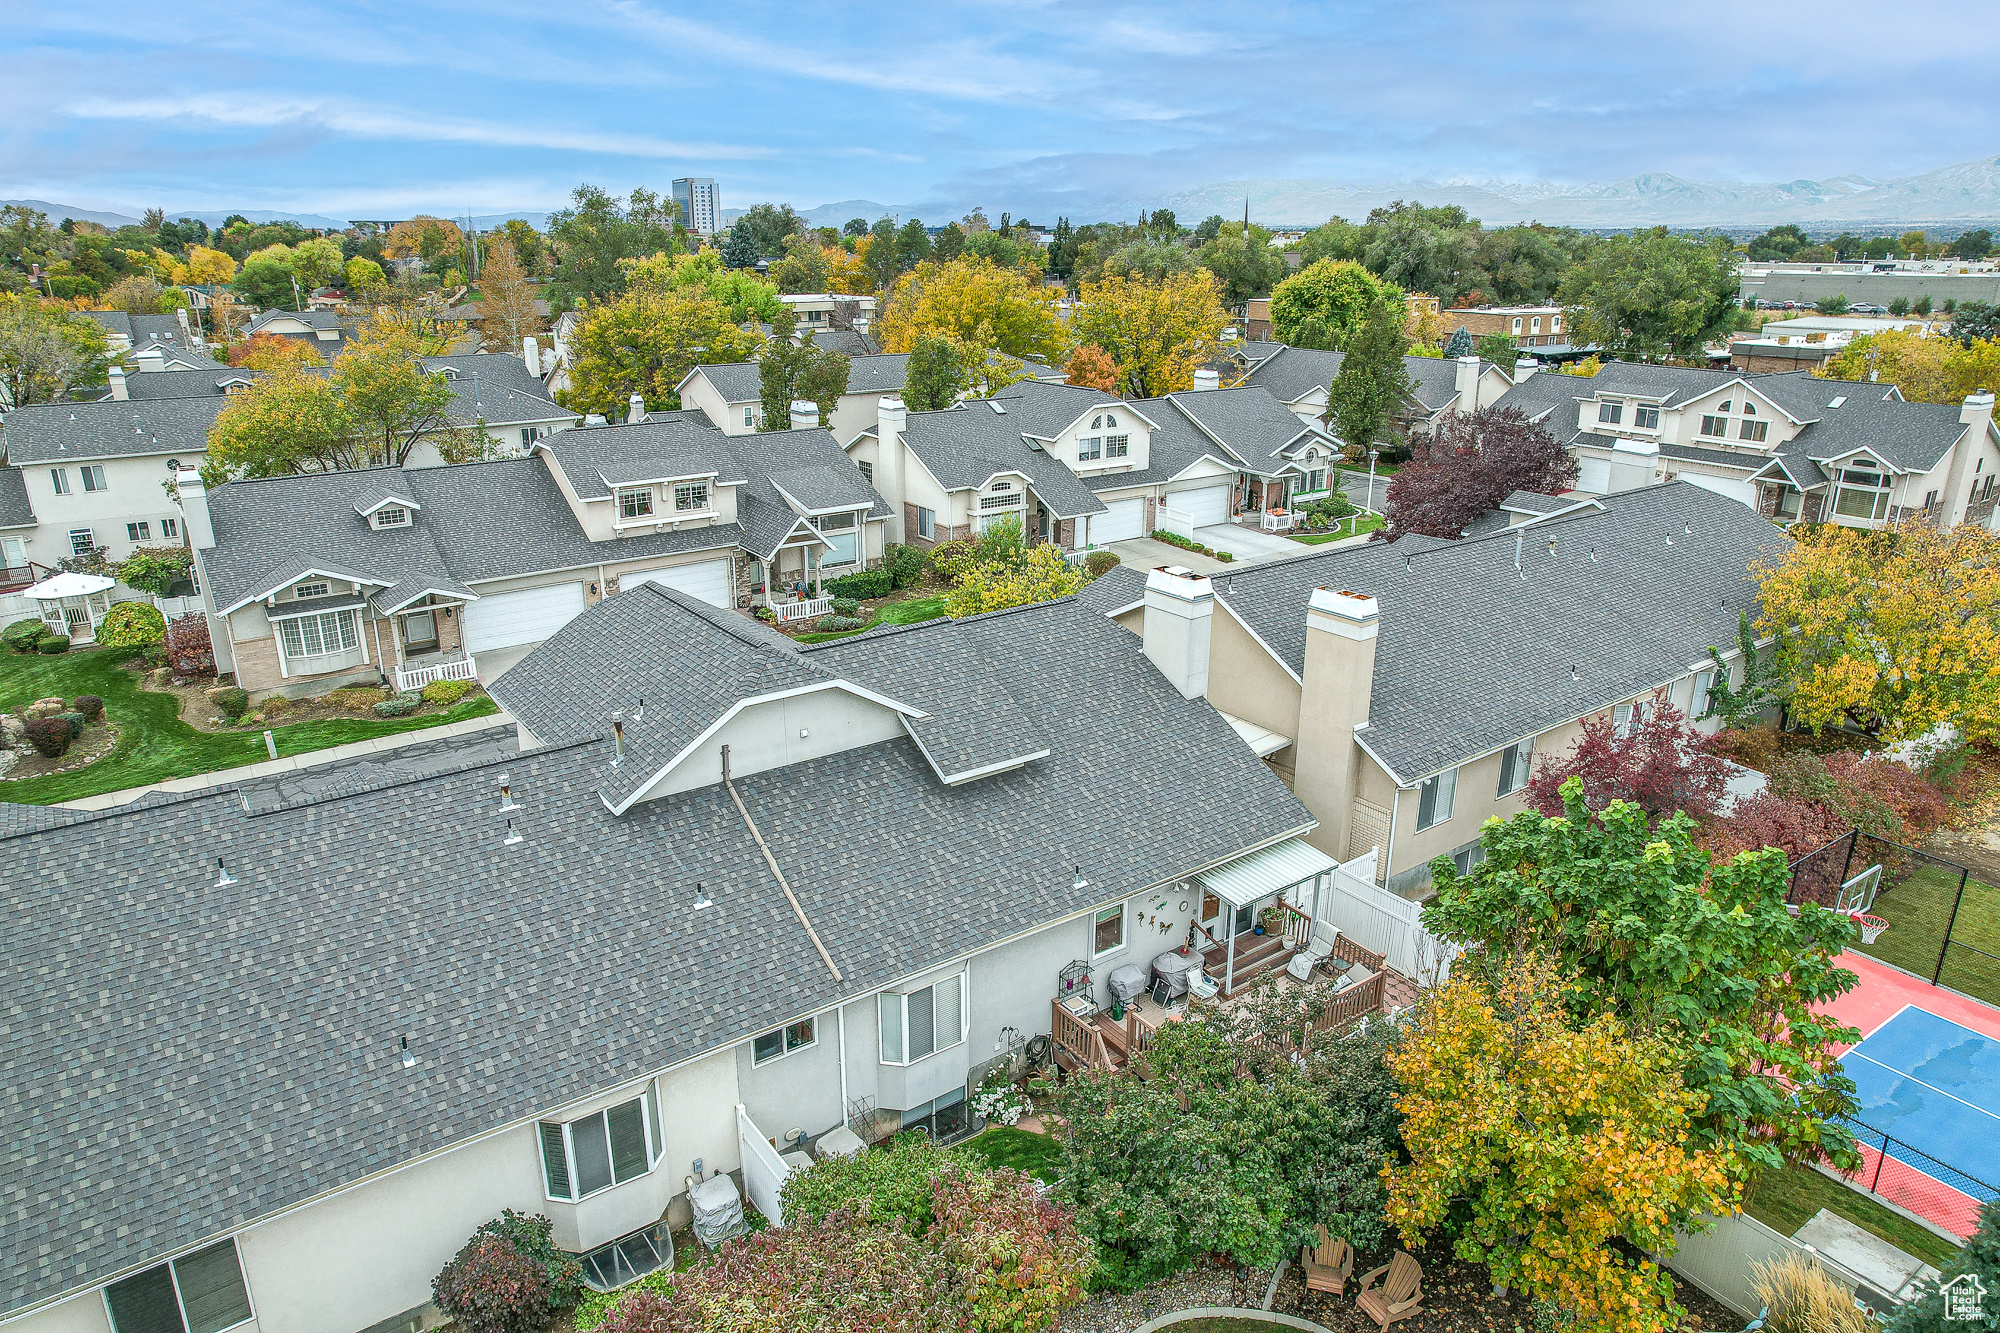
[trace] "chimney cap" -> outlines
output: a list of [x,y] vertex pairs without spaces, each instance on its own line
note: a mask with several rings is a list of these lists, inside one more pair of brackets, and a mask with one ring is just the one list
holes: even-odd
[[1159,594],[1178,601],[1196,602],[1213,597],[1213,584],[1207,576],[1185,572],[1179,575],[1169,572],[1169,567],[1161,566],[1148,572],[1145,589],[1148,596]]
[[1314,590],[1309,600],[1309,610],[1332,615],[1351,622],[1364,622],[1379,619],[1379,600],[1374,596],[1357,592],[1320,587]]

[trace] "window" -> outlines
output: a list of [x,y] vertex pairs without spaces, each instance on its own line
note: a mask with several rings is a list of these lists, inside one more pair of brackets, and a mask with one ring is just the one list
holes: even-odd
[[1688,719],[1698,721],[1705,717],[1709,711],[1711,703],[1711,696],[1716,674],[1712,669],[1696,672],[1693,678]]
[[927,508],[917,507],[917,523],[919,536],[927,540],[935,538],[935,511]]
[[73,554],[80,555],[86,554],[95,548],[94,535],[91,529],[86,528],[70,529],[68,534]]
[[1095,460],[1102,456],[1102,437],[1094,436],[1090,437],[1080,437],[1077,442],[1077,454],[1079,462]]
[[1129,453],[1129,435],[1114,435],[1105,437],[1105,452],[1107,457],[1126,457]]
[[359,643],[354,612],[349,610],[288,618],[278,622],[285,654],[289,658],[301,658],[340,653],[354,649]]
[[225,1241],[108,1285],[104,1293],[114,1333],[216,1333],[249,1321],[253,1316],[233,1240]]
[[542,427],[526,427],[521,430],[521,443],[524,449],[531,446],[542,437]]
[[1866,470],[1846,469],[1840,472],[1840,484],[1834,506],[1835,513],[1840,516],[1868,520],[1879,520],[1886,517],[1889,498],[1889,482],[1887,477]]
[[1453,852],[1451,857],[1456,873],[1462,876],[1469,875],[1472,869],[1486,859],[1483,846],[1478,844]]
[[161,519],[161,534],[163,538],[177,538],[180,534],[178,520],[170,517]]
[[871,462],[866,460],[857,460],[857,467],[862,477],[872,484],[873,468]]
[[322,581],[305,582],[295,586],[292,593],[295,598],[309,598],[327,596],[330,592],[330,582]]
[[1095,917],[1093,942],[1094,954],[1099,957],[1123,947],[1125,930],[1125,909],[1121,904],[1100,910]]
[[1529,738],[1509,746],[1503,751],[1496,797],[1504,797],[1525,787],[1529,779],[1533,753],[1533,739]]
[[1926,511],[1932,511],[1937,507],[1939,495],[1939,491],[1935,490],[1931,490],[1926,493],[1923,508]]
[[962,1041],[962,974],[955,974],[924,988],[904,994],[883,993],[878,997],[882,1064],[912,1064]]
[[1514,317],[1511,322],[1511,332],[1516,335],[1521,334],[1523,327],[1523,320],[1519,317]]
[[979,506],[982,510],[988,510],[1013,507],[1022,504],[1022,495],[1017,491],[980,497]]
[[402,506],[386,506],[374,512],[374,525],[378,530],[404,527],[409,525],[411,520],[410,511]]
[[1620,704],[1613,707],[1613,733],[1620,738],[1629,736],[1636,727],[1645,721],[1645,708],[1643,704]]
[[1763,442],[1767,436],[1769,423],[1762,421],[1743,420],[1740,424],[1739,439],[1754,442]]
[[628,520],[642,519],[653,514],[653,494],[650,488],[642,488],[618,491],[618,500],[621,519]]
[[655,1090],[649,1085],[643,1095],[567,1124],[542,1122],[539,1127],[547,1192],[550,1198],[573,1201],[649,1173],[662,1150]]
[[820,516],[814,524],[832,544],[832,549],[823,556],[822,565],[843,565],[855,563],[859,556],[859,546],[856,514],[850,512]]
[[703,512],[709,509],[709,488],[707,482],[698,482],[678,485],[674,488],[674,505],[677,513]]
[[972,1124],[968,1111],[965,1088],[958,1087],[929,1102],[902,1112],[901,1130],[925,1132],[938,1143],[950,1143],[964,1136]]
[[1659,424],[1659,407],[1649,405],[1635,405],[1634,416],[1634,427],[1641,429],[1657,429]]
[[756,409],[747,405],[743,410],[743,420],[742,424],[747,428],[755,426],[755,415]]
[[1719,406],[1718,411],[1725,414],[1731,411],[1733,405],[1731,401],[1725,400]]
[[85,492],[103,492],[108,489],[104,470],[101,465],[84,465],[79,468]]
[[753,1039],[753,1063],[759,1064],[816,1044],[816,1018],[809,1018],[760,1035]]
[[1622,421],[1622,403],[1600,403],[1598,419],[1600,423],[1617,424]]
[[1416,828],[1420,831],[1449,820],[1452,815],[1455,796],[1456,769],[1437,774],[1420,785],[1418,811]]
[[1542,323],[1541,317],[1533,317],[1530,323],[1531,332],[1535,334],[1540,334]]
[[1756,409],[1754,403],[1746,400],[1743,406],[1743,413],[1746,415],[1756,415]]
[[52,485],[54,493],[58,495],[63,495],[71,493],[65,469],[53,467],[50,471]]
[[1705,436],[1720,438],[1726,438],[1730,420],[1725,416],[1704,414],[1701,418],[1700,433]]
[[1105,413],[1094,417],[1091,426],[1091,430],[1110,429],[1117,429],[1117,423],[1115,414]]
[[150,523],[146,521],[127,522],[128,540],[134,542],[150,541]]

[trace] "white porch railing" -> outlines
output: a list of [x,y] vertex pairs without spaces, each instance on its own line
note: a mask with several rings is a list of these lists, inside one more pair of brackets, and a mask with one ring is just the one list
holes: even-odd
[[431,682],[439,680],[476,680],[476,667],[469,658],[417,666],[404,666],[397,669],[398,689],[404,692],[420,689]]
[[1195,516],[1191,513],[1175,509],[1161,502],[1157,507],[1156,520],[1158,528],[1175,534],[1191,541],[1195,541]]
[[779,622],[816,618],[831,612],[833,599],[829,597],[818,597],[789,602],[771,603],[771,607]]
[[752,1204],[777,1228],[784,1225],[780,1194],[783,1185],[795,1167],[786,1162],[763,1135],[742,1104],[735,1107],[739,1136],[740,1154],[745,1190]]
[[1266,511],[1261,515],[1260,526],[1263,531],[1280,532],[1288,531],[1298,523],[1298,514],[1289,510],[1282,513]]

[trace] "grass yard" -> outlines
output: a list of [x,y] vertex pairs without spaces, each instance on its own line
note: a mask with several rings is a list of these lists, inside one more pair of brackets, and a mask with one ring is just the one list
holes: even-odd
[[862,628],[850,631],[805,633],[794,636],[800,643],[819,643],[850,637],[882,624],[899,625],[918,623],[946,615],[946,595],[940,592],[888,602],[877,608]]
[[1314,545],[1343,540],[1375,531],[1384,526],[1384,519],[1379,515],[1365,514],[1361,516],[1351,532],[1345,520],[1337,532],[1322,534],[1290,534],[1292,540],[1303,544]]
[[1951,921],[1960,876],[1941,867],[1927,864],[1879,894],[1873,911],[1891,924],[1873,945],[1854,944],[1855,950],[1930,980],[1937,968],[1947,926],[1951,924],[1953,941],[1938,982],[1992,1004],[2000,1004],[2000,956],[2000,937],[2000,890],[1976,879],[1968,879],[1955,923]]
[[989,1167],[1008,1167],[1029,1173],[1045,1183],[1052,1183],[1057,1176],[1062,1152],[1053,1137],[996,1124],[960,1145],[975,1154]]
[[1755,1181],[1745,1202],[1743,1211],[1788,1237],[1824,1207],[1904,1251],[1942,1269],[1957,1252],[1957,1246],[1875,1202],[1866,1195],[1805,1166],[1791,1166],[1777,1172],[1766,1172]]
[[[118,649],[96,649],[56,655],[0,653],[0,711],[15,712],[41,697],[97,694],[105,700],[107,713],[121,733],[115,749],[104,758],[76,772],[22,780],[0,781],[0,800],[29,804],[48,804],[268,760],[263,732],[202,733],[179,719],[179,700],[171,694],[141,690],[137,676],[121,666],[131,655]],[[494,701],[482,694],[465,700],[444,713],[423,717],[305,722],[271,727],[281,757],[482,716],[498,711]]]

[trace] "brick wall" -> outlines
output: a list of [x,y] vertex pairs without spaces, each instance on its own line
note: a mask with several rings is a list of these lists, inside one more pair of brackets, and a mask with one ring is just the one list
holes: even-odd
[[909,543],[925,547],[932,547],[947,541],[968,540],[974,535],[971,525],[951,526],[941,521],[935,523],[935,537],[928,539],[921,537],[918,519],[918,507],[912,503],[905,503],[905,530]]

